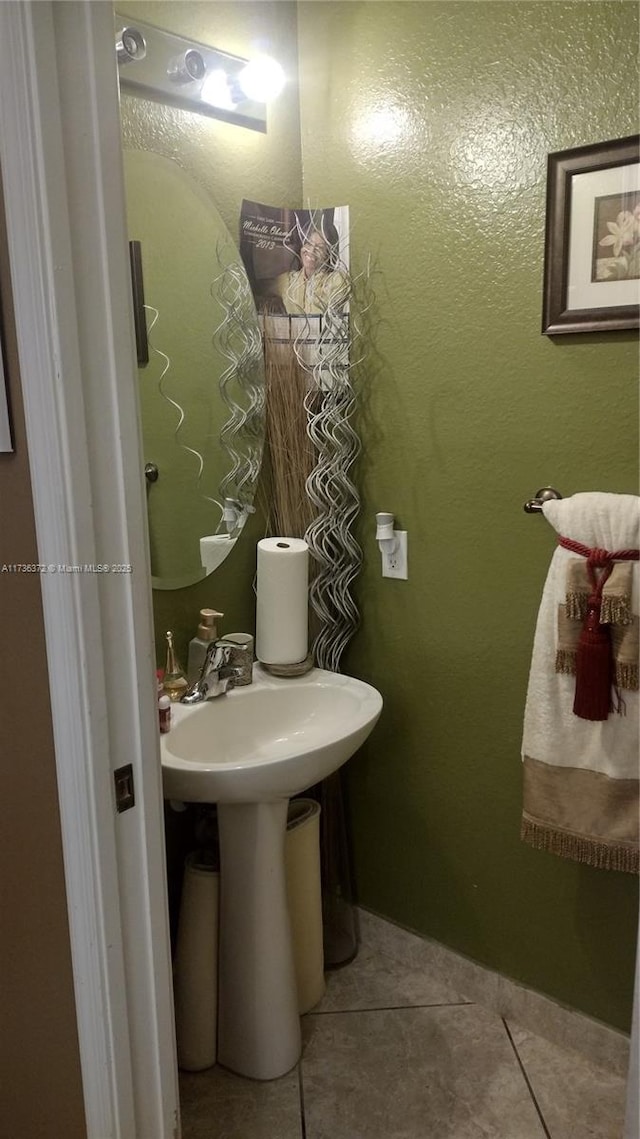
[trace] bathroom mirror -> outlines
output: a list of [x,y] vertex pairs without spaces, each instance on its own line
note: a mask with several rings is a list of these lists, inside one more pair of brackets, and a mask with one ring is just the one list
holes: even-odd
[[175,161],[146,150],[125,150],[124,160],[129,240],[139,242],[148,342],[148,363],[138,369],[153,588],[182,588],[203,579],[232,551],[251,509],[260,467],[264,435],[264,369],[260,332],[250,288],[238,251],[212,199]]

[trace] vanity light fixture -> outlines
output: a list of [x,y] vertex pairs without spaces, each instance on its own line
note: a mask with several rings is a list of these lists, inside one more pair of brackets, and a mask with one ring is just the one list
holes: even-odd
[[285,83],[284,71],[275,60],[264,56],[250,61],[139,21],[131,24],[117,12],[116,53],[119,67],[121,88],[124,92],[175,105],[252,129],[266,133],[266,102],[277,95]]

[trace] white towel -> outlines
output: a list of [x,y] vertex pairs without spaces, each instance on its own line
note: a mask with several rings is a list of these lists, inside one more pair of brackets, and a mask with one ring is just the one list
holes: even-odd
[[[525,713],[522,751],[524,774],[522,837],[534,846],[601,867],[638,872],[638,839],[639,693],[624,690],[625,715],[612,713],[605,722],[582,720],[573,713],[575,677],[555,672],[558,606],[565,601],[568,562],[577,555],[559,546],[553,555],[543,593],[536,629]],[[588,546],[615,551],[638,547],[640,539],[640,497],[594,492],[542,504],[543,514],[558,533]],[[632,612],[639,614],[639,566],[633,562]]]

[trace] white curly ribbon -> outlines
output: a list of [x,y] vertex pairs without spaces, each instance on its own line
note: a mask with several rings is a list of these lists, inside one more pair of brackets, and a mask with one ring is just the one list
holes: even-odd
[[165,381],[171,369],[171,361],[168,355],[156,346],[152,334],[154,328],[159,318],[159,310],[148,304],[144,304],[144,309],[153,316],[148,327],[147,338],[148,344],[152,351],[164,362],[162,370],[157,382],[157,387],[161,397],[175,409],[178,417],[174,431],[174,438],[177,446],[195,457],[198,463],[197,482],[201,478],[204,467],[204,459],[200,452],[182,442],[180,438],[180,432],[185,419],[185,412],[182,406],[165,391]]
[[236,514],[235,526],[230,532],[233,537],[242,529],[248,514],[254,512],[253,501],[261,466],[265,427],[265,387],[262,342],[253,299],[246,273],[237,260],[237,253],[222,245],[217,251],[219,264],[225,266],[211,286],[212,294],[222,307],[224,315],[213,336],[215,346],[228,363],[219,380],[219,390],[230,415],[220,430],[220,442],[228,458],[228,468],[220,483],[219,493],[223,504],[232,503]]
[[362,564],[362,551],[352,532],[360,507],[360,497],[349,473],[360,451],[360,440],[352,422],[357,405],[357,398],[352,381],[353,371],[363,358],[355,359],[356,346],[361,337],[360,324],[349,314],[348,307],[355,282],[369,275],[369,267],[356,278],[350,278],[346,265],[333,263],[347,280],[347,293],[342,292],[338,300],[329,303],[326,312],[319,316],[291,317],[294,350],[301,366],[311,377],[305,400],[308,433],[316,449],[317,462],[306,483],[306,489],[317,513],[305,534],[305,540],[319,569],[310,586],[310,604],[321,625],[312,646],[316,666],[339,673],[342,654],[359,626],[360,615],[350,590]]

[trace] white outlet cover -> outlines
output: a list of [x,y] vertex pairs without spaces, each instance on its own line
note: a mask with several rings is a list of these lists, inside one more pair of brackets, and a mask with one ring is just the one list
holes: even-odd
[[391,554],[382,553],[382,577],[402,579],[404,580],[408,579],[408,568],[407,531],[400,531],[394,530],[394,536],[396,540],[396,550]]

